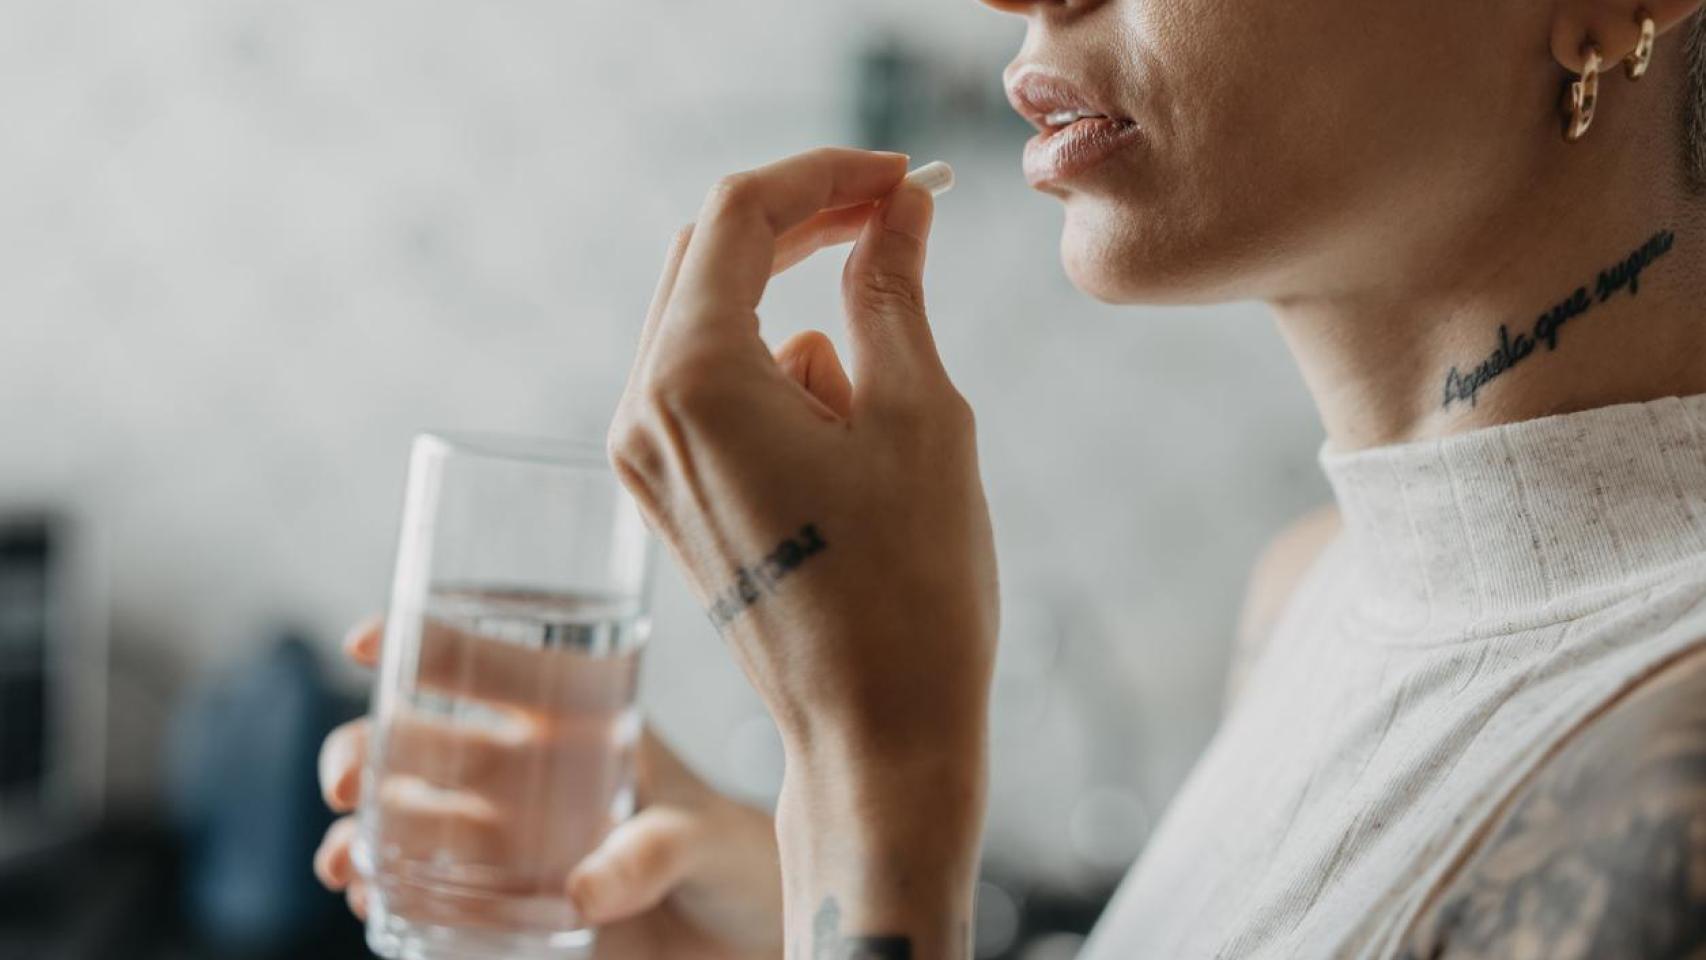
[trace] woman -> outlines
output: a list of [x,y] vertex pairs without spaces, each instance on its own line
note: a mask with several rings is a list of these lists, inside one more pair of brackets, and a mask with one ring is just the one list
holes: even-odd
[[[1065,205],[1064,259],[1078,287],[1122,304],[1261,298],[1270,304],[1319,407],[1329,438],[1321,457],[1338,504],[1282,533],[1252,576],[1228,718],[1090,941],[1089,957],[1697,956],[1706,943],[1706,332],[1697,310],[1706,294],[1706,49],[1696,0],[1556,0],[1176,5],[1130,0],[987,0],[1030,26],[1007,81],[1016,108],[1040,127],[1024,156],[1029,181]],[[611,440],[612,460],[685,571],[782,730],[788,765],[775,820],[714,795],[654,743],[642,759],[647,808],[575,872],[568,894],[606,929],[601,950],[615,957],[964,957],[984,793],[984,719],[996,631],[995,568],[969,413],[933,350],[921,290],[930,196],[902,183],[904,157],[821,150],[723,180],[671,250]],[[816,333],[765,350],[755,311],[769,276],[824,245],[856,238],[844,282],[852,371]],[[332,805],[351,806],[360,726],[329,739],[323,773]],[[316,861],[329,886],[348,884],[347,824],[336,825]],[[370,661],[378,636],[365,627],[350,646]],[[752,573],[784,553],[786,577]]]

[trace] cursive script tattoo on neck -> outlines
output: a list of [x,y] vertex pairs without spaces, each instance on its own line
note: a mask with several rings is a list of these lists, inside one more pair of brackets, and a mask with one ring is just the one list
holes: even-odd
[[1486,357],[1465,371],[1454,364],[1445,377],[1442,409],[1450,409],[1454,402],[1467,402],[1473,409],[1477,404],[1479,391],[1489,382],[1528,358],[1543,344],[1549,353],[1557,349],[1561,331],[1566,324],[1588,312],[1595,303],[1603,303],[1625,289],[1632,298],[1639,293],[1641,272],[1672,249],[1675,237],[1671,230],[1661,230],[1622,260],[1600,271],[1591,291],[1587,285],[1579,287],[1537,318],[1530,329],[1512,334],[1507,324],[1498,326],[1496,345]]
[[841,912],[838,904],[833,896],[825,899],[814,917],[812,960],[913,960],[912,942],[909,937],[897,935],[861,936],[843,936],[840,931]]
[[719,631],[767,593],[774,593],[780,582],[809,558],[827,548],[827,544],[815,525],[808,523],[795,536],[784,538],[772,551],[759,561],[735,567],[732,584],[712,600],[707,612],[712,623]]

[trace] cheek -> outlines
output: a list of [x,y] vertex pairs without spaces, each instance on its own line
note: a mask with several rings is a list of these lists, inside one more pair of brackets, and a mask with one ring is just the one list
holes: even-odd
[[1138,82],[1150,92],[1142,121],[1151,134],[1134,152],[1067,194],[1061,254],[1068,275],[1086,293],[1108,302],[1185,303],[1261,295],[1260,280],[1254,269],[1273,258],[1264,253],[1295,246],[1306,233],[1310,212],[1330,203],[1335,189],[1346,185],[1342,167],[1347,151],[1320,134],[1320,112],[1334,105],[1277,83],[1244,23],[1210,48],[1199,47],[1198,22],[1189,37],[1154,37],[1165,47]]
[[[1277,295],[1323,282],[1322,269],[1355,270],[1371,253],[1362,239],[1399,220],[1422,232],[1442,197],[1485,192],[1490,181],[1488,149],[1502,143],[1492,130],[1473,128],[1488,90],[1506,90],[1508,63],[1491,57],[1441,72],[1442,50],[1486,47],[1514,34],[1510,22],[1493,22],[1494,39],[1459,35],[1488,29],[1488,17],[1456,17],[1444,26],[1397,0],[1384,17],[1355,16],[1338,0],[1294,4],[1204,4],[1191,22],[1156,23],[1147,40],[1155,54],[1134,84],[1150,91],[1154,140],[1130,163],[1067,197],[1061,254],[1067,273],[1086,293],[1111,302],[1180,303]],[[1430,0],[1430,5],[1462,6],[1454,0]],[[1462,183],[1465,168],[1473,170],[1475,183]]]
[[1301,198],[1304,192],[1290,177],[1299,167],[1243,166],[1236,157],[1222,155],[1201,161],[1174,164],[1160,156],[1144,181],[1112,186],[1094,193],[1078,193],[1067,197],[1060,251],[1064,268],[1075,285],[1095,298],[1112,303],[1185,304],[1260,297],[1272,284],[1272,273],[1302,251],[1313,215]]

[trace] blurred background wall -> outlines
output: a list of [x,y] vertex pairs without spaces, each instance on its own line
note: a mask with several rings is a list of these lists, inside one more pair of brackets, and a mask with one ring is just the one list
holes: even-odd
[[[1299,381],[1259,306],[1172,310],[1100,307],[1072,289],[1057,262],[1058,205],[1025,189],[1017,160],[1028,130],[1004,105],[998,71],[1016,51],[1023,25],[965,0],[927,4],[898,0],[364,2],[319,0],[13,0],[0,15],[0,110],[8,130],[0,149],[0,515],[54,514],[76,531],[78,635],[110,635],[109,677],[76,712],[105,730],[98,766],[110,811],[151,810],[163,789],[163,742],[186,697],[292,630],[331,659],[344,626],[384,604],[410,435],[439,427],[602,438],[667,239],[718,175],[825,142],[886,147],[954,163],[961,185],[940,203],[928,282],[935,332],[951,372],[979,412],[980,442],[1003,568],[1005,633],[997,690],[989,864],[1014,889],[1078,890],[1093,900],[1120,872],[1214,728],[1242,584],[1256,551],[1285,520],[1327,497],[1314,463],[1321,435]],[[781,774],[774,732],[679,578],[665,569],[642,697],[655,724],[719,784],[762,800]],[[778,280],[763,311],[772,343],[801,328],[839,332],[836,252]],[[337,683],[358,692],[366,679],[339,664]]]

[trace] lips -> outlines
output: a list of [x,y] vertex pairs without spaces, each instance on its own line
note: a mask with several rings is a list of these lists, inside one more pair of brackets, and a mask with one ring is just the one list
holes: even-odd
[[1033,68],[1026,68],[1013,73],[1006,87],[1013,108],[1040,132],[1027,143],[1024,153],[1024,171],[1033,188],[1060,182],[1089,172],[1140,138],[1141,128],[1134,120],[1117,112],[1106,102],[1065,79]]

